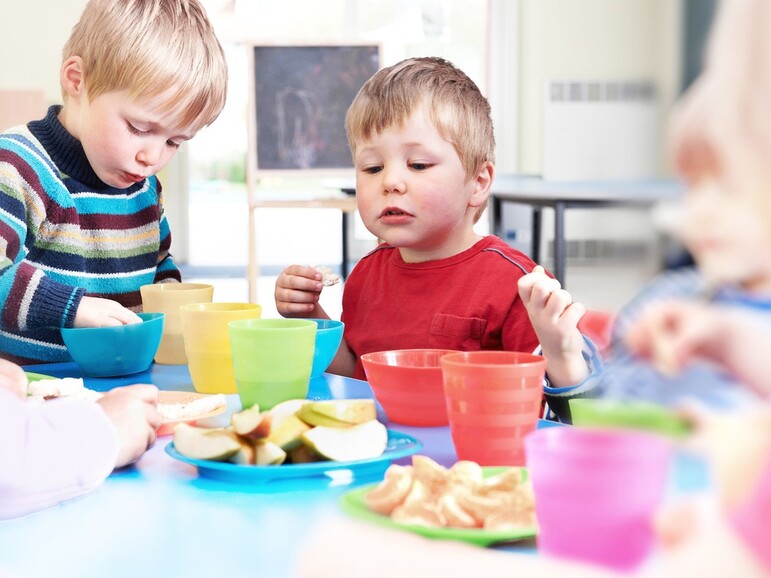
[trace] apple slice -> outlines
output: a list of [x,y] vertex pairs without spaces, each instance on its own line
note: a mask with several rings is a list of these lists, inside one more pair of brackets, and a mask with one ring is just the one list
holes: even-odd
[[309,402],[305,399],[290,399],[279,403],[271,408],[269,411],[271,413],[274,427],[278,427],[287,418],[296,414],[302,406]]
[[224,461],[234,455],[241,449],[241,445],[237,437],[228,432],[223,428],[210,429],[197,427],[184,423],[180,423],[174,427],[174,446],[180,454],[193,459]]
[[281,465],[285,460],[287,455],[285,451],[275,444],[268,441],[261,440],[254,443],[255,457],[255,461],[256,465]]
[[293,464],[300,464],[318,462],[326,459],[317,454],[306,445],[301,443],[301,444],[287,452],[289,461]]
[[234,430],[238,435],[252,439],[262,439],[267,437],[271,431],[272,421],[272,415],[268,412],[260,412],[259,406],[255,404],[251,407],[240,412],[234,413],[231,417],[231,424]]
[[240,445],[240,449],[235,454],[229,458],[230,462],[241,465],[255,465],[256,461],[256,453],[254,443],[247,439],[239,437],[238,440]]
[[309,401],[301,407],[297,414],[302,420],[311,425],[330,427],[348,427],[376,419],[376,409],[374,399],[344,399],[342,400]]
[[371,420],[364,423],[346,428],[317,426],[302,435],[302,441],[311,449],[321,456],[334,461],[349,461],[365,459],[380,456],[386,448],[388,436],[386,426],[375,420]]
[[284,450],[287,451],[299,446],[302,444],[302,435],[312,427],[294,414],[291,414],[282,419],[278,426],[274,420],[270,433],[267,437],[267,441],[274,443]]

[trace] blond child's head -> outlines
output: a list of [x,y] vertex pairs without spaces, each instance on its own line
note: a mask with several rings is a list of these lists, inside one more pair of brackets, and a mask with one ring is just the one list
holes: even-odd
[[[443,138],[452,144],[464,168],[467,179],[472,179],[485,163],[494,163],[495,142],[489,104],[476,85],[465,73],[446,60],[435,57],[421,57],[407,59],[392,66],[380,70],[367,81],[356,96],[347,113],[345,122],[350,149],[355,160],[358,144],[391,126],[403,126],[417,110],[423,108]],[[485,204],[477,209],[476,220],[484,209]]]
[[671,127],[670,152],[677,171],[688,182],[682,231],[684,242],[707,277],[717,282],[733,283],[750,288],[771,290],[771,135],[771,34],[771,3],[766,0],[729,0],[721,4],[709,41],[704,71],[677,106]]
[[[215,120],[224,106],[227,87],[227,68],[223,51],[199,0],[90,0],[63,49],[63,62],[75,56],[82,60],[83,77],[89,100],[113,91],[127,91],[133,100],[156,104],[159,111],[172,113],[179,117],[179,125],[199,129]],[[63,90],[66,104],[67,93]]]

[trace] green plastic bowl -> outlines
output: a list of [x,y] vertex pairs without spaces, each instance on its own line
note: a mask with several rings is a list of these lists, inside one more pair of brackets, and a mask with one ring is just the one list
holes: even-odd
[[571,399],[569,403],[573,424],[577,426],[622,428],[642,430],[677,438],[687,435],[690,430],[689,424],[673,410],[654,404],[646,402],[629,402],[613,400],[585,398],[587,399]]

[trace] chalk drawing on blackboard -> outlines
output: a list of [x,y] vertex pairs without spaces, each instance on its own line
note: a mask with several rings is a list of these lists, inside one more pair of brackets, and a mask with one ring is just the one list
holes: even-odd
[[254,96],[252,113],[255,149],[252,153],[257,171],[264,172],[351,170],[352,163],[345,133],[344,120],[347,109],[358,91],[367,79],[379,69],[379,51],[378,45],[270,46],[253,46],[253,78]]

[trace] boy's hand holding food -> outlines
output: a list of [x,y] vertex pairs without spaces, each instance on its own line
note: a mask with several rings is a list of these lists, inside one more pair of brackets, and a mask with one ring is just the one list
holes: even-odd
[[573,385],[583,380],[588,372],[582,353],[584,341],[577,324],[586,311],[582,304],[573,302],[571,294],[561,288],[559,281],[548,276],[541,265],[535,267],[532,273],[524,276],[519,280],[518,287],[519,294],[526,308],[532,325],[539,339],[544,356],[547,361],[547,373],[552,384],[556,387]]
[[116,388],[109,391],[97,402],[112,422],[118,435],[120,449],[115,464],[116,468],[127,465],[138,459],[156,441],[156,431],[162,423],[162,416],[157,412],[158,390],[154,385],[143,384]]
[[274,294],[277,312],[284,317],[313,317],[324,318],[328,317],[318,303],[320,294],[324,286],[323,280],[324,274],[313,267],[301,265],[291,265],[283,270],[277,279]]

